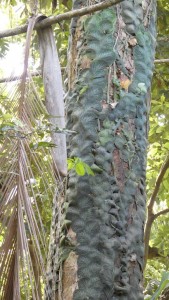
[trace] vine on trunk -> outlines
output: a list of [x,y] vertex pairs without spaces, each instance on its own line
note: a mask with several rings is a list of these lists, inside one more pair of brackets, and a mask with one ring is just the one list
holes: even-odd
[[[71,80],[69,84],[68,109],[68,129],[75,131],[70,140],[70,157],[79,157],[90,166],[95,173],[94,177],[79,177],[72,171],[68,183],[67,197],[69,204],[67,217],[71,222],[71,228],[76,236],[75,252],[78,256],[77,264],[78,268],[78,280],[74,294],[73,299],[129,299],[143,299],[142,288],[143,252],[143,234],[145,211],[145,182],[148,108],[147,100],[151,83],[154,55],[155,16],[153,3],[147,2],[142,6],[139,1],[133,2],[126,1],[115,10],[110,8],[91,16],[77,19],[72,22],[72,38],[70,48],[70,67]],[[81,5],[80,1],[73,2],[76,8]]]

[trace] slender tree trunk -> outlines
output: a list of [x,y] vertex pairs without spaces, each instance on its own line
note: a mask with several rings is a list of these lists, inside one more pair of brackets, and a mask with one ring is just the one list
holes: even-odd
[[[143,236],[145,213],[145,181],[148,113],[149,105],[147,101],[150,92],[155,46],[155,6],[154,1],[134,1],[130,0],[116,6],[86,17],[82,17],[72,20],[69,55],[69,91],[67,112],[68,124],[68,129],[75,131],[71,136],[69,140],[70,157],[79,157],[93,169],[95,176],[86,176],[80,177],[72,170],[68,181],[67,200],[69,204],[67,217],[71,222],[71,226],[67,230],[67,234],[63,248],[71,250],[63,266],[62,295],[64,300],[107,299],[139,300],[143,299],[143,259],[144,253]],[[81,7],[84,2],[80,0],[74,0],[74,8]],[[87,6],[97,1],[85,1]],[[69,280],[68,268],[73,277]]]

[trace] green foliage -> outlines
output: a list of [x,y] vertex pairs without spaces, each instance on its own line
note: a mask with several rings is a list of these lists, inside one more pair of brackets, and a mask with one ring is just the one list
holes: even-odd
[[30,143],[30,148],[35,150],[36,149],[40,147],[45,148],[50,148],[55,147],[57,146],[53,143],[45,141],[41,141],[43,142],[34,143]]
[[[0,143],[3,143],[3,140],[7,137],[10,139],[27,138],[25,137],[36,135],[36,140],[30,144],[30,146],[33,150],[40,148],[38,147],[47,148],[56,147],[58,146],[54,144],[50,141],[51,139],[50,135],[54,132],[62,133],[64,134],[68,133],[66,129],[61,129],[57,127],[54,127],[51,121],[50,122],[51,117],[54,118],[54,116],[49,116],[48,114],[44,114],[38,117],[40,118],[35,121],[37,121],[33,128],[33,126],[32,125],[32,129],[28,128],[23,124],[21,120],[14,116],[10,113],[5,113],[2,115],[0,115]],[[37,135],[39,139],[37,140]]]
[[68,158],[68,170],[72,170],[74,169],[79,176],[84,176],[85,174],[89,175],[94,176],[94,172],[92,170],[89,165],[84,162],[79,158],[77,157],[73,157],[75,158]]
[[[162,64],[155,64],[155,69],[152,87],[152,94],[150,118],[149,144],[147,174],[147,194],[149,199],[155,187],[157,177],[159,173],[160,169],[169,153],[169,93],[168,89],[169,79],[168,64],[160,63]],[[169,267],[168,261],[169,247],[168,243],[169,235],[168,225],[169,223],[169,214],[165,214],[157,218],[154,222],[151,232],[150,245],[158,248],[159,252],[162,256],[148,261],[145,276],[145,285],[154,280],[163,278],[162,272],[167,272]],[[158,16],[158,31],[156,55],[157,59],[169,58],[168,55],[169,51],[168,42],[169,7],[166,0],[158,1],[158,8],[157,12]],[[162,181],[156,200],[154,208],[154,214],[169,207],[169,171],[167,171]],[[144,299],[152,299],[151,297]],[[153,293],[148,294],[153,296]]]
[[[163,92],[158,99],[153,97],[151,109],[150,119],[149,146],[148,158],[147,177],[147,193],[149,198],[152,193],[155,186],[157,177],[161,167],[165,160],[168,155],[169,137],[168,133],[169,131],[169,115],[168,111],[169,103],[169,98],[164,96]],[[157,246],[159,250],[162,254],[166,256],[169,252],[168,241],[169,236],[168,227],[169,218],[168,214],[167,214],[160,217],[154,222],[151,233],[151,241],[150,239],[151,246]],[[161,184],[154,209],[155,213],[168,207],[169,205],[169,182],[168,178],[169,174],[168,170],[165,175]],[[154,89],[153,94],[154,96]],[[160,95],[160,89],[159,92]]]
[[[160,295],[166,287],[167,286],[169,285],[169,272],[163,272],[162,275],[161,281],[158,288],[155,293],[154,293],[152,297],[148,298],[151,300],[157,300]],[[149,299],[147,298],[146,298],[147,300]]]

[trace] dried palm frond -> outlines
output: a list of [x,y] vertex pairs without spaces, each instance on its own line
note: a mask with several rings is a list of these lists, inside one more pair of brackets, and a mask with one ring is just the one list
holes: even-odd
[[46,117],[47,111],[36,90],[35,84],[29,75],[28,68],[28,61],[30,42],[30,34],[34,24],[35,20],[28,27],[27,41],[23,73],[19,82],[0,85],[0,91],[3,102],[0,107],[4,114],[4,119],[1,123],[1,140],[4,142],[0,144],[0,300],[27,299],[41,300],[43,296],[43,291],[46,279],[46,270],[50,233],[50,226],[52,214],[52,203],[62,191],[62,180],[56,182],[56,172],[57,168],[52,158],[50,146],[54,146],[52,140],[50,140],[50,122]]

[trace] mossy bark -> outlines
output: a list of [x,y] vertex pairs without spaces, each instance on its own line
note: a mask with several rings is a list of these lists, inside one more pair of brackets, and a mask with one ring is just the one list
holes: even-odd
[[[143,239],[143,233],[145,213],[145,183],[146,161],[148,115],[149,105],[147,101],[150,92],[155,46],[155,6],[154,1],[129,0],[117,6],[86,17],[81,17],[72,21],[69,55],[69,93],[67,101],[67,128],[74,131],[68,142],[69,152],[69,157],[79,157],[93,169],[95,176],[79,176],[72,170],[68,180],[67,199],[69,206],[67,213],[67,217],[71,222],[70,228],[76,237],[76,242],[72,242],[77,259],[77,268],[76,287],[73,291],[72,300],[79,300],[92,299],[143,300],[143,258],[144,254]],[[74,8],[83,6],[84,1],[74,0]],[[85,1],[89,4],[94,4],[95,1]]]

